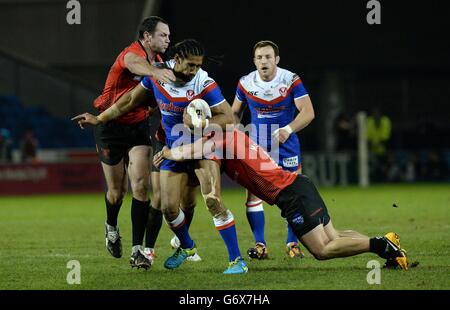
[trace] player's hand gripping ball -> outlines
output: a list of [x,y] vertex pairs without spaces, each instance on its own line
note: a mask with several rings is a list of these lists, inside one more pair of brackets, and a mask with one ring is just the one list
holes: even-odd
[[189,119],[184,118],[185,124],[185,125],[189,127],[190,128],[202,128],[203,121],[207,120],[207,119],[212,117],[211,109],[206,101],[202,99],[193,99],[189,104],[186,109],[186,113],[190,116],[190,120],[191,124],[189,124]]

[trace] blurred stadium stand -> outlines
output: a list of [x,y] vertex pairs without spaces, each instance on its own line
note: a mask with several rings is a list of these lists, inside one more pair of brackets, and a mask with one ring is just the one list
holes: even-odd
[[82,148],[92,147],[94,142],[91,130],[85,130],[81,131],[78,126],[66,118],[61,118],[50,115],[48,111],[43,107],[37,106],[26,107],[14,96],[8,97],[4,96],[0,96],[0,111],[1,127],[8,129],[11,133],[14,148],[18,148],[23,133],[26,129],[31,128],[39,142],[39,147],[45,149]]

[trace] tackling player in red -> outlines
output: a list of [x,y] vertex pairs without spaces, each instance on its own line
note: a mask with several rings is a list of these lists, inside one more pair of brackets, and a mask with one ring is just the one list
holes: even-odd
[[[354,231],[339,231],[334,228],[327,208],[315,186],[308,177],[284,170],[276,164],[266,151],[259,146],[241,131],[235,129],[234,131],[225,133],[225,138],[220,134],[197,140],[194,144],[186,145],[170,150],[166,148],[154,156],[154,164],[158,165],[164,158],[176,161],[181,161],[199,156],[198,151],[202,152],[203,156],[213,158],[222,157],[222,170],[232,179],[271,205],[275,204],[280,208],[282,217],[286,218],[301,242],[313,255],[316,259],[321,260],[351,256],[368,252],[372,252],[387,260],[387,266],[398,266],[403,269],[408,269],[408,263],[406,253],[400,246],[400,240],[397,234],[393,233],[371,238]],[[211,143],[204,147],[201,143]],[[204,150],[211,150],[205,154]]]

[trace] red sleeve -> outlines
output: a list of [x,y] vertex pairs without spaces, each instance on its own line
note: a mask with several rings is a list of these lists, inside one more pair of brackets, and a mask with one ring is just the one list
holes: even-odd
[[147,55],[145,51],[138,42],[135,42],[128,47],[119,55],[117,60],[118,60],[119,65],[123,68],[126,68],[124,61],[124,58],[127,53],[132,53],[144,59],[146,59]]

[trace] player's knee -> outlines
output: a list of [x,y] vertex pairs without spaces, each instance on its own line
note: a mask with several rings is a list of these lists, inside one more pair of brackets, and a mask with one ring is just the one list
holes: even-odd
[[220,199],[219,201],[218,197],[206,197],[205,201],[207,208],[211,210],[219,208],[220,204]]
[[158,193],[154,192],[153,195],[152,204],[153,208],[160,210],[161,208],[161,198],[159,194],[159,191]]
[[108,202],[114,205],[120,203],[123,199],[126,193],[120,188],[112,188],[108,190],[107,195]]
[[181,206],[182,210],[191,210],[195,208],[196,206],[196,198],[195,194],[187,193],[189,194],[185,194],[181,201]]
[[196,202],[194,201],[191,201],[187,202],[183,202],[181,205],[182,210],[193,210],[196,206]]
[[154,200],[152,200],[151,204],[151,208],[155,210],[161,211],[161,206],[159,201],[157,204],[156,203],[155,205]]
[[223,206],[219,198],[217,197],[206,197],[205,202],[208,209],[212,216],[216,216],[222,214],[220,213],[226,212],[226,210]]
[[168,208],[163,206],[165,205],[162,205],[162,210],[161,210],[163,214],[165,219],[169,221],[172,221],[176,219],[179,214],[180,210],[177,208]]
[[143,200],[146,200],[148,192],[148,184],[145,178],[137,178],[132,184],[133,196],[143,198]]
[[318,260],[325,260],[329,258],[327,253],[325,247],[319,247],[311,249],[310,250],[312,255]]

